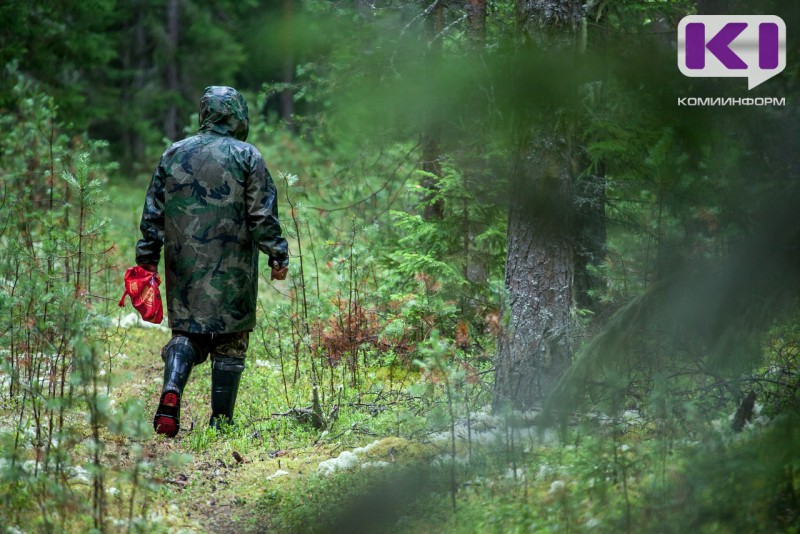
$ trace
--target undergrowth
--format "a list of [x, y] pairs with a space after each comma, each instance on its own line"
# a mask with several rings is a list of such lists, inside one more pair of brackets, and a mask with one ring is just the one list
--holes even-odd
[[[544, 426], [539, 413], [490, 412], [495, 340], [504, 323], [501, 310], [504, 221], [497, 207], [480, 204], [481, 193], [448, 161], [439, 182], [442, 218], [416, 216], [422, 183], [431, 175], [416, 172], [416, 145], [388, 141], [377, 159], [354, 157], [354, 149], [288, 135], [255, 123], [251, 140], [264, 151], [280, 191], [281, 221], [293, 249], [289, 279], [271, 284], [263, 267], [259, 293], [259, 322], [252, 336], [233, 426], [209, 429], [210, 367], [195, 367], [182, 400], [182, 430], [174, 440], [152, 435], [152, 415], [161, 388], [161, 348], [169, 338], [168, 328], [142, 325], [129, 308], [116, 309], [124, 269], [131, 264], [146, 179], [124, 180], [106, 161], [103, 145], [61, 135], [54, 102], [19, 78], [20, 108], [0, 120], [10, 134], [2, 143], [3, 218], [0, 224], [0, 301], [1, 401], [0, 516], [9, 531], [72, 532], [230, 532], [528, 532], [532, 531], [671, 532], [798, 531], [798, 317], [776, 323], [762, 345], [764, 358], [735, 377], [719, 377], [702, 365], [702, 358], [667, 336], [652, 336], [640, 351], [657, 355], [658, 365], [634, 365], [585, 383], [586, 403]], [[597, 271], [613, 283], [596, 295], [603, 304], [624, 306], [647, 281], [648, 257], [615, 262], [641, 243], [619, 232], [609, 242], [609, 255]], [[601, 328], [588, 311], [575, 320], [586, 335]], [[758, 399], [734, 426], [751, 392]], [[631, 214], [649, 220], [654, 211]], [[395, 223], [379, 227], [384, 215]], [[324, 172], [332, 181], [317, 183]]]

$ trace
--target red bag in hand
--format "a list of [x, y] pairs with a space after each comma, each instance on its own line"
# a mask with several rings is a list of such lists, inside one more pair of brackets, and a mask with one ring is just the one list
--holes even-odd
[[130, 296], [132, 305], [140, 314], [143, 320], [151, 323], [160, 324], [163, 318], [163, 308], [159, 289], [160, 279], [158, 274], [147, 270], [139, 266], [128, 268], [124, 276], [125, 290], [118, 305], [123, 308], [126, 295]]

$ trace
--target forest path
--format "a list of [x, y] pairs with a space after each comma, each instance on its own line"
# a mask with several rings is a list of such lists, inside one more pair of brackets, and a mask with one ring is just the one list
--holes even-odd
[[[149, 506], [173, 531], [207, 533], [238, 533], [271, 532], [264, 522], [268, 515], [256, 506], [265, 488], [265, 478], [280, 467], [279, 461], [271, 457], [268, 447], [260, 448], [252, 432], [233, 432], [229, 434], [217, 434], [207, 427], [209, 417], [210, 367], [207, 362], [193, 369], [182, 400], [181, 429], [176, 438], [166, 438], [156, 434], [138, 443], [144, 448], [147, 461], [165, 468], [155, 471], [155, 478], [163, 483], [163, 488], [152, 495], [154, 501]], [[139, 399], [144, 402], [144, 416], [150, 426], [162, 385], [163, 365], [159, 354], [171, 335], [167, 329], [135, 324], [118, 332], [119, 359], [114, 372], [125, 378], [112, 393], [118, 403]], [[115, 453], [127, 456], [126, 449], [135, 443], [129, 441], [118, 448], [113, 444], [109, 445]]]

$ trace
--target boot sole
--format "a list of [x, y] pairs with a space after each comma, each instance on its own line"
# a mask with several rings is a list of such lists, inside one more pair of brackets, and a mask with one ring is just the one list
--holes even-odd
[[174, 437], [179, 431], [178, 411], [180, 399], [177, 393], [173, 392], [166, 392], [163, 396], [158, 408], [154, 422], [155, 432], [170, 437]]

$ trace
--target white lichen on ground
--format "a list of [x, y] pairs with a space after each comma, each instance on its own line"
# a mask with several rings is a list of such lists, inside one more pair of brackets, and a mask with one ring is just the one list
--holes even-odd
[[118, 317], [114, 324], [117, 326], [123, 328], [147, 328], [156, 329], [167, 332], [170, 331], [166, 324], [166, 321], [162, 320], [161, 324], [156, 324], [144, 321], [138, 313], [132, 312], [122, 316]]

